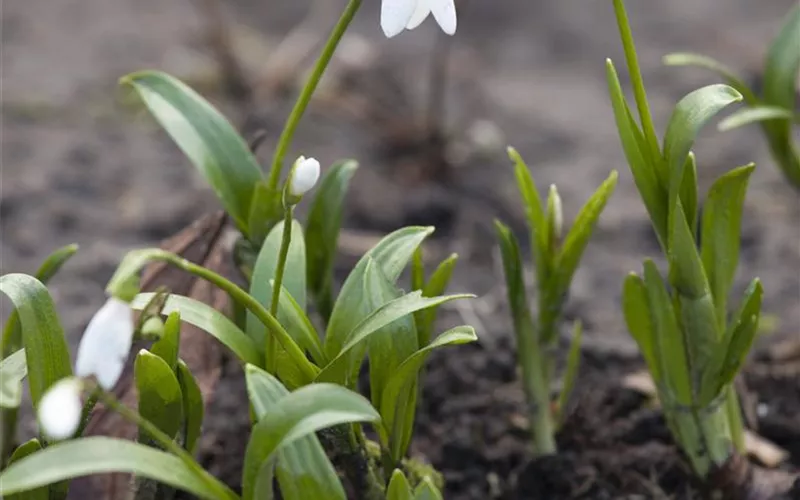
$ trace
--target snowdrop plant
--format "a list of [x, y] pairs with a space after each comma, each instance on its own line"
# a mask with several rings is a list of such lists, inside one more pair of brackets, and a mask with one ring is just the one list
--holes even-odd
[[555, 413], [551, 400], [551, 380], [554, 370], [552, 352], [558, 339], [561, 317], [572, 279], [595, 226], [616, 185], [617, 172], [613, 171], [580, 211], [572, 227], [564, 237], [561, 199], [555, 185], [550, 187], [546, 205], [542, 203], [537, 187], [525, 162], [516, 150], [509, 148], [530, 231], [530, 242], [535, 270], [537, 307], [535, 318], [531, 312], [526, 291], [520, 247], [511, 230], [499, 221], [495, 223], [500, 246], [507, 287], [508, 297], [517, 344], [517, 357], [522, 371], [523, 385], [528, 405], [534, 452], [538, 456], [556, 453], [555, 431], [562, 416], [577, 374], [580, 352], [581, 326], [577, 324], [574, 332], [563, 383]]
[[796, 93], [798, 74], [800, 70], [800, 5], [795, 5], [787, 15], [782, 27], [769, 48], [763, 73], [762, 89], [759, 95], [731, 70], [723, 64], [709, 57], [690, 53], [678, 53], [667, 55], [663, 61], [669, 65], [699, 66], [715, 72], [742, 95], [746, 107], [733, 114], [719, 124], [719, 130], [728, 130], [753, 123], [759, 123], [769, 146], [773, 158], [785, 176], [795, 187], [800, 188], [800, 151], [794, 141], [792, 131], [794, 126], [800, 123], [800, 116], [796, 108]]
[[752, 164], [734, 169], [718, 178], [711, 187], [700, 215], [698, 207], [696, 160], [691, 151], [695, 137], [703, 125], [724, 108], [743, 99], [736, 89], [726, 85], [711, 85], [690, 93], [675, 105], [662, 142], [656, 136], [629, 24], [622, 0], [613, 1], [638, 113], [638, 122], [626, 101], [613, 63], [609, 59], [606, 64], [608, 85], [617, 128], [624, 153], [668, 264], [666, 281], [654, 262], [645, 260], [643, 275], [630, 274], [623, 284], [623, 308], [629, 331], [638, 344], [655, 383], [670, 429], [698, 475], [704, 477], [716, 467], [722, 466], [744, 444], [740, 408], [732, 383], [742, 365], [756, 335], [763, 288], [758, 279], [752, 280], [737, 311], [729, 315], [728, 300], [738, 263], [742, 211], [748, 180], [754, 168]]

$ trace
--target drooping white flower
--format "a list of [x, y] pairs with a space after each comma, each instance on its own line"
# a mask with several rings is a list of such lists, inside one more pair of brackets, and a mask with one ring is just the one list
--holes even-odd
[[42, 433], [51, 439], [56, 440], [66, 439], [74, 435], [80, 423], [82, 411], [82, 403], [81, 399], [82, 383], [80, 379], [69, 377], [61, 380], [54, 384], [43, 396], [39, 402], [37, 412]]
[[290, 193], [295, 196], [301, 196], [314, 187], [320, 176], [320, 163], [314, 158], [307, 158], [300, 156], [295, 163], [294, 171], [291, 178]]
[[115, 298], [111, 297], [97, 312], [88, 324], [79, 345], [75, 369], [75, 374], [82, 378], [94, 376], [101, 387], [106, 390], [111, 390], [120, 378], [131, 348], [134, 331], [133, 313], [128, 303]]
[[412, 30], [418, 26], [431, 14], [444, 32], [450, 35], [455, 34], [457, 27], [457, 18], [454, 0], [382, 0], [381, 19], [381, 26], [385, 35], [390, 39], [406, 29]]

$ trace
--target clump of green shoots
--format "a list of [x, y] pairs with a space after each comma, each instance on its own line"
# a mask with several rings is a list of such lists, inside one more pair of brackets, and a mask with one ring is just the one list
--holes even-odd
[[522, 197], [530, 229], [530, 239], [535, 269], [537, 297], [536, 322], [531, 312], [524, 283], [522, 259], [518, 242], [508, 227], [498, 221], [496, 225], [504, 267], [509, 301], [517, 343], [517, 357], [522, 370], [523, 384], [529, 410], [534, 450], [537, 455], [556, 454], [555, 431], [564, 414], [564, 410], [576, 377], [579, 363], [581, 331], [580, 323], [576, 324], [558, 404], [554, 414], [551, 399], [551, 380], [554, 369], [553, 357], [550, 352], [557, 340], [564, 305], [572, 279], [598, 219], [617, 183], [617, 172], [613, 171], [588, 201], [578, 215], [572, 227], [563, 238], [563, 220], [561, 199], [555, 186], [551, 186], [546, 205], [542, 204], [537, 188], [527, 166], [515, 149], [509, 147], [509, 154], [515, 166], [515, 174]]
[[607, 60], [607, 78], [617, 127], [625, 155], [669, 267], [666, 283], [653, 261], [645, 260], [643, 276], [630, 274], [624, 282], [623, 307], [628, 329], [638, 344], [655, 383], [670, 429], [698, 475], [703, 478], [716, 467], [722, 466], [743, 444], [743, 432], [739, 404], [732, 384], [756, 336], [762, 293], [761, 283], [756, 278], [747, 289], [739, 310], [729, 318], [728, 299], [739, 258], [741, 216], [748, 180], [754, 168], [752, 164], [737, 168], [719, 177], [711, 187], [704, 204], [702, 216], [698, 216], [697, 176], [695, 158], [691, 151], [695, 137], [703, 125], [725, 107], [741, 100], [743, 95], [728, 85], [711, 85], [690, 93], [674, 107], [662, 144], [656, 135], [628, 21], [622, 0], [615, 0], [614, 5], [639, 115], [639, 124], [627, 104], [614, 65]]
[[785, 176], [796, 188], [800, 189], [800, 152], [792, 137], [792, 127], [800, 122], [800, 116], [796, 109], [796, 87], [800, 66], [800, 5], [795, 5], [787, 15], [782, 27], [770, 46], [767, 55], [763, 76], [761, 92], [759, 96], [731, 70], [723, 64], [709, 57], [690, 53], [676, 53], [665, 56], [664, 62], [669, 65], [686, 65], [703, 67], [717, 73], [731, 86], [741, 93], [747, 107], [735, 113], [720, 123], [719, 130], [728, 130], [752, 123], [759, 122], [767, 141], [773, 158]]

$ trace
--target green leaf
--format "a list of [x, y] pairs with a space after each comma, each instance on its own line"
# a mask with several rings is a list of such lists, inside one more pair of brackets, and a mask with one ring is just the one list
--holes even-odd
[[[60, 442], [15, 463], [0, 474], [0, 495], [9, 495], [65, 480], [89, 475], [118, 472], [136, 474], [188, 492], [205, 499], [231, 500], [238, 497], [228, 488], [208, 473], [201, 476], [174, 455], [126, 440], [98, 436]], [[212, 482], [221, 491], [226, 491], [226, 495], [216, 494], [208, 487]]]
[[763, 93], [764, 101], [768, 104], [794, 111], [795, 107], [795, 101], [796, 83], [800, 69], [800, 20], [800, 6], [795, 5], [786, 17], [783, 25], [778, 35], [772, 43], [769, 49], [764, 75], [764, 88]]
[[279, 298], [279, 307], [277, 316], [280, 322], [294, 340], [303, 350], [308, 352], [315, 363], [321, 366], [325, 364], [326, 360], [321, 340], [311, 321], [306, 314], [284, 287], [281, 287], [281, 292]]
[[[272, 283], [275, 277], [283, 235], [284, 222], [281, 222], [274, 226], [265, 240], [259, 252], [250, 284], [250, 294], [269, 311], [271, 304], [273, 287]], [[305, 310], [306, 296], [306, 264], [305, 245], [301, 226], [297, 221], [293, 221], [291, 229], [291, 235], [282, 286], [283, 285], [302, 310]], [[266, 346], [266, 328], [251, 311], [247, 311], [246, 332], [259, 346]]]
[[581, 354], [581, 343], [583, 330], [581, 322], [576, 321], [574, 328], [563, 379], [562, 389], [559, 395], [558, 406], [558, 420], [563, 423], [566, 413], [566, 409], [576, 381], [579, 369]]
[[475, 297], [468, 294], [452, 295], [428, 298], [422, 297], [421, 292], [417, 291], [402, 296], [388, 302], [376, 310], [357, 325], [348, 335], [340, 351], [332, 358], [330, 363], [323, 369], [317, 377], [317, 381], [340, 381], [342, 374], [340, 368], [337, 363], [345, 357], [351, 350], [366, 340], [373, 334], [385, 326], [416, 311], [439, 305], [454, 300]]
[[683, 405], [692, 405], [692, 386], [690, 374], [691, 366], [687, 357], [687, 343], [694, 339], [685, 339], [680, 327], [671, 299], [666, 289], [665, 284], [655, 264], [650, 260], [644, 260], [644, 285], [646, 290], [655, 342], [654, 349], [661, 376], [659, 380], [663, 381], [670, 395], [675, 401], [665, 401], [664, 405], [672, 405], [676, 402]]
[[[254, 187], [253, 196], [248, 217], [247, 227], [249, 228], [249, 241], [259, 248], [268, 234], [279, 221], [276, 217], [281, 212], [275, 213], [276, 205], [276, 200], [280, 200], [282, 192], [280, 189], [271, 189], [266, 180], [259, 180]], [[276, 207], [281, 207], [279, 202]]]
[[772, 106], [756, 106], [742, 109], [735, 112], [719, 123], [718, 128], [721, 131], [726, 131], [754, 123], [775, 120], [791, 121], [794, 117], [791, 111], [785, 109]]
[[411, 269], [411, 291], [421, 290], [424, 286], [425, 282], [425, 276], [424, 261], [422, 249], [420, 245], [415, 251], [412, 258]]
[[413, 496], [410, 484], [403, 472], [399, 469], [395, 469], [392, 474], [387, 490], [386, 500], [413, 500]]
[[156, 119], [212, 187], [225, 209], [243, 233], [249, 236], [248, 219], [255, 186], [262, 178], [261, 170], [256, 159], [245, 142], [226, 118], [202, 97], [182, 82], [164, 73], [155, 71], [144, 71], [130, 74], [122, 78], [121, 84], [132, 85]]
[[676, 66], [697, 66], [714, 72], [721, 76], [725, 81], [729, 85], [742, 94], [748, 104], [754, 104], [757, 100], [751, 89], [729, 68], [723, 64], [710, 57], [698, 54], [690, 53], [673, 53], [665, 56], [662, 61], [665, 65]]
[[[454, 253], [442, 262], [431, 275], [427, 283], [422, 288], [423, 296], [428, 297], [432, 297], [444, 295], [452, 277], [454, 269], [458, 259], [458, 255]], [[438, 307], [433, 307], [415, 314], [417, 324], [418, 340], [419, 347], [423, 347], [429, 343], [437, 315]]]
[[184, 418], [183, 429], [183, 445], [190, 453], [194, 452], [199, 438], [202, 432], [202, 425], [205, 411], [202, 393], [195, 379], [187, 365], [180, 359], [177, 366], [177, 379], [179, 383], [183, 400], [183, 414]]
[[665, 134], [663, 147], [664, 157], [667, 163], [669, 175], [669, 217], [673, 217], [678, 196], [688, 155], [701, 128], [715, 115], [727, 106], [731, 104], [742, 100], [742, 95], [730, 86], [722, 84], [716, 84], [701, 88], [690, 93], [678, 102], [674, 109]]
[[733, 170], [718, 178], [710, 188], [704, 208], [701, 241], [701, 257], [703, 266], [708, 278], [720, 328], [724, 330], [727, 314], [727, 299], [734, 280], [739, 259], [741, 220], [746, 191], [750, 176], [756, 167], [753, 163]]
[[546, 283], [552, 267], [552, 257], [549, 251], [547, 231], [547, 219], [538, 190], [528, 167], [517, 151], [509, 146], [508, 153], [510, 158], [514, 163], [514, 171], [516, 179], [523, 201], [530, 231], [532, 252], [537, 272], [537, 279], [539, 283]]
[[[666, 247], [668, 231], [667, 212], [667, 195], [665, 188], [661, 186], [654, 165], [648, 163], [647, 145], [641, 131], [633, 119], [631, 112], [627, 104], [615, 69], [611, 60], [606, 60], [606, 73], [613, 110], [620, 139], [626, 159], [634, 178], [635, 183], [650, 217], [658, 239], [664, 248]], [[660, 152], [656, 152], [660, 157]]]
[[379, 407], [383, 421], [383, 425], [379, 433], [384, 444], [390, 447], [393, 459], [398, 462], [404, 455], [409, 443], [413, 426], [414, 412], [408, 410], [415, 407], [417, 391], [417, 377], [429, 355], [437, 348], [464, 344], [476, 341], [477, 337], [473, 328], [469, 326], [460, 326], [447, 331], [435, 339], [428, 345], [420, 349], [402, 362], [394, 371], [383, 389]]
[[63, 330], [59, 320], [52, 300], [45, 286], [35, 278], [22, 274], [8, 274], [0, 277], [0, 290], [9, 297], [15, 306], [20, 319], [28, 373], [28, 381], [33, 405], [36, 409], [42, 396], [50, 386], [62, 378], [72, 375], [69, 353]]
[[331, 315], [333, 304], [333, 267], [336, 254], [346, 194], [352, 177], [358, 167], [357, 162], [350, 160], [337, 163], [330, 168], [323, 177], [312, 202], [306, 222], [307, 266], [309, 289], [314, 297], [318, 311], [327, 323]]
[[[262, 357], [255, 343], [227, 317], [215, 309], [203, 303], [190, 298], [176, 295], [170, 295], [163, 306], [162, 313], [166, 315], [175, 312], [180, 313], [181, 320], [198, 328], [210, 334], [231, 350], [243, 363], [260, 363]], [[133, 309], [140, 310], [146, 307], [154, 297], [155, 293], [143, 293], [136, 296], [131, 305]]]
[[181, 321], [179, 312], [174, 311], [168, 315], [164, 324], [162, 337], [150, 347], [149, 351], [164, 360], [173, 372], [177, 369], [178, 358], [180, 343], [180, 333]]
[[16, 408], [20, 406], [22, 395], [22, 381], [27, 375], [27, 367], [24, 349], [21, 349], [0, 361], [0, 407], [5, 408]]
[[[16, 448], [9, 460], [10, 465], [38, 452], [42, 449], [41, 444], [38, 439], [34, 438]], [[48, 486], [42, 486], [37, 488], [14, 494], [4, 497], [8, 500], [50, 500], [50, 492]]]
[[[285, 446], [277, 452], [277, 474], [281, 489], [281, 496], [287, 500], [302, 500], [306, 498], [318, 498], [328, 500], [345, 500], [346, 496], [335, 469], [328, 458], [316, 435], [310, 434]], [[270, 410], [278, 406], [280, 401], [290, 393], [277, 379], [266, 372], [252, 365], [246, 365], [245, 372], [249, 398], [258, 421]]]
[[634, 273], [629, 273], [624, 282], [622, 301], [623, 311], [627, 327], [632, 336], [637, 343], [654, 381], [661, 382], [662, 378], [661, 365], [659, 361], [660, 354], [657, 352], [655, 327], [653, 323], [653, 314], [651, 313], [647, 290], [644, 281]]
[[679, 193], [679, 197], [692, 235], [697, 235], [697, 230], [698, 192], [696, 163], [694, 153], [690, 152], [687, 158], [683, 179], [682, 179]]
[[414, 493], [414, 500], [443, 500], [441, 493], [433, 483], [430, 477], [426, 476], [422, 480], [418, 485]]
[[[355, 327], [374, 311], [369, 306], [367, 299], [364, 295], [363, 283], [368, 262], [372, 259], [391, 282], [395, 283], [402, 271], [407, 265], [416, 249], [434, 229], [430, 227], [407, 227], [394, 232], [385, 237], [359, 261], [344, 283], [334, 306], [328, 325], [324, 346], [327, 359], [333, 359], [341, 352], [346, 340]], [[354, 353], [353, 359], [363, 357], [363, 353]], [[348, 379], [352, 374], [346, 373]]]
[[368, 421], [378, 422], [380, 418], [377, 412], [363, 396], [337, 385], [329, 384], [314, 384], [302, 388], [285, 396], [274, 406], [268, 409], [253, 428], [245, 455], [243, 482], [243, 499], [248, 500], [253, 499], [258, 476], [263, 466], [275, 458], [275, 453], [302, 438], [312, 434], [319, 430], [341, 424]]
[[[172, 438], [177, 435], [183, 420], [183, 397], [180, 385], [174, 372], [162, 358], [143, 349], [137, 355], [134, 365], [134, 375], [138, 396], [138, 411], [145, 419], [150, 421], [163, 432]], [[146, 435], [144, 430], [140, 429], [140, 442], [148, 442], [152, 438]]]
[[672, 223], [672, 229], [670, 237], [670, 247], [668, 256], [670, 267], [670, 282], [677, 290], [679, 294], [693, 298], [700, 298], [709, 292], [708, 283], [700, 256], [696, 247], [694, 236], [691, 232], [683, 212], [682, 203], [678, 203], [675, 219]]

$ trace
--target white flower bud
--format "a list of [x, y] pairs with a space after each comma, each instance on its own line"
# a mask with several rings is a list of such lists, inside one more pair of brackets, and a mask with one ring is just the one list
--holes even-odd
[[290, 193], [294, 196], [301, 196], [314, 187], [318, 180], [320, 175], [320, 163], [314, 158], [307, 158], [300, 156], [295, 163], [295, 165], [291, 180]]
[[563, 221], [562, 204], [560, 196], [554, 183], [550, 188], [548, 200], [547, 214], [550, 226], [551, 240], [554, 243], [561, 238]]
[[450, 35], [455, 33], [457, 26], [456, 10], [454, 0], [382, 0], [381, 25], [385, 35], [390, 39], [406, 29], [412, 30], [418, 26], [432, 13], [436, 21], [444, 32]]
[[101, 387], [106, 390], [111, 390], [120, 378], [131, 348], [134, 331], [133, 314], [129, 304], [111, 296], [97, 312], [89, 323], [79, 344], [75, 369], [75, 375], [83, 378], [94, 376]]
[[42, 397], [38, 405], [38, 418], [42, 433], [49, 438], [55, 440], [62, 440], [72, 437], [78, 429], [82, 413], [82, 403], [81, 399], [82, 383], [80, 379], [69, 377], [61, 380], [54, 384]]

